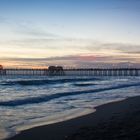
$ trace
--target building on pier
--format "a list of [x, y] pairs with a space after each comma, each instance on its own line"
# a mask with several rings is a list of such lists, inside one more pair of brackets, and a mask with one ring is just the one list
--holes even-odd
[[55, 75], [64, 75], [64, 71], [62, 66], [49, 66], [48, 68], [48, 72], [50, 76]]
[[0, 66], [0, 70], [3, 70], [3, 66], [1, 64]]
[[6, 71], [4, 70], [2, 65], [0, 65], [0, 75], [5, 75], [6, 73]]

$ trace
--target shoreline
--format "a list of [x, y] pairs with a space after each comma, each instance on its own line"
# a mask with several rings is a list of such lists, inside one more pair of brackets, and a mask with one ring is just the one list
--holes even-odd
[[[126, 99], [105, 104], [95, 107], [96, 111], [87, 115], [85, 115], [72, 119], [61, 122], [56, 123], [47, 125], [39, 126], [26, 130], [22, 131], [18, 134], [10, 138], [6, 139], [7, 140], [47, 140], [71, 140], [78, 139], [80, 140], [81, 135], [91, 133], [88, 135], [92, 136], [93, 133], [92, 130], [97, 129], [96, 131], [100, 130], [105, 129], [106, 126], [104, 126], [105, 124], [109, 125], [114, 124], [116, 124], [116, 122], [122, 122], [122, 123], [129, 119], [128, 117], [135, 118], [135, 116], [133, 116], [133, 114], [138, 113], [138, 114], [139, 117], [140, 113], [137, 112], [140, 111], [140, 108], [139, 110], [140, 104], [140, 96], [136, 96], [134, 97], [130, 97]], [[136, 122], [140, 122], [140, 119], [138, 118], [137, 118]], [[99, 126], [103, 126], [105, 128], [100, 128]], [[116, 129], [116, 133], [115, 134], [117, 133], [117, 128], [114, 129]], [[125, 120], [122, 119], [126, 118], [125, 119]], [[128, 126], [127, 129], [129, 129]], [[126, 115], [129, 114], [131, 115]]]

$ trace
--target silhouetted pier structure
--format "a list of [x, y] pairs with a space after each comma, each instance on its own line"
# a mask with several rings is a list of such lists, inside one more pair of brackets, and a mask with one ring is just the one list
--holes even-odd
[[123, 68], [101, 69], [103, 68], [94, 69], [90, 68], [92, 69], [85, 68], [75, 69], [61, 69], [60, 67], [57, 69], [52, 69], [54, 70], [48, 69], [0, 69], [0, 76], [9, 75], [20, 75], [25, 76], [23, 75], [28, 76], [140, 76], [140, 67], [139, 69], [137, 68]]

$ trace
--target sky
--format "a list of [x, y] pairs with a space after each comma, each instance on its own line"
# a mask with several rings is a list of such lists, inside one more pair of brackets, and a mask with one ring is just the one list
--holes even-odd
[[140, 0], [0, 0], [0, 63], [5, 67], [42, 67], [46, 67], [50, 65], [62, 65], [66, 67], [115, 67], [140, 67], [140, 32], [139, 28], [140, 22]]

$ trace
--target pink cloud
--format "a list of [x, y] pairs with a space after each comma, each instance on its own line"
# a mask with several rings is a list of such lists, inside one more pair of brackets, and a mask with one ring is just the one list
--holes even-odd
[[81, 56], [78, 56], [79, 60], [89, 61], [93, 61], [96, 60], [96, 56], [90, 55], [85, 55]]

